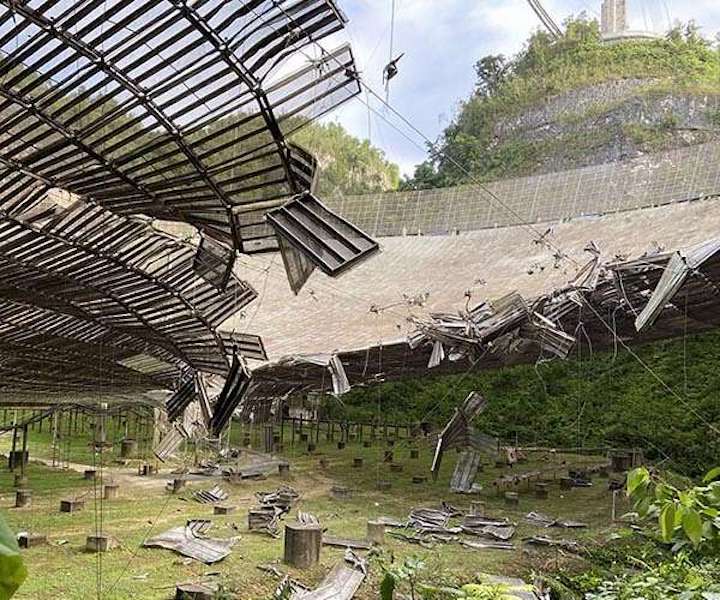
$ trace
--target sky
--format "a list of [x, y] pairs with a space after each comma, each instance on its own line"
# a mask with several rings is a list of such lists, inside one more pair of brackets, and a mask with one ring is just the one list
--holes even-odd
[[[399, 74], [390, 85], [389, 97], [390, 105], [413, 124], [427, 138], [434, 140], [451, 121], [463, 99], [468, 97], [474, 86], [474, 62], [488, 54], [513, 55], [519, 51], [527, 37], [540, 26], [526, 0], [395, 0], [394, 55], [405, 53], [399, 64]], [[425, 141], [418, 133], [412, 131], [376, 99], [364, 95], [339, 108], [326, 119], [339, 122], [353, 134], [383, 149], [388, 158], [399, 165], [403, 174], [412, 174], [413, 166], [426, 158]], [[389, 61], [392, 0], [336, 0], [350, 20], [342, 36], [332, 40], [330, 44], [350, 40], [364, 82], [381, 96], [385, 96], [382, 78], [383, 67]], [[720, 0], [628, 0], [631, 29], [648, 29], [660, 32], [667, 30], [671, 22], [694, 19], [708, 38], [720, 31]], [[599, 17], [601, 0], [542, 0], [544, 7], [558, 24], [569, 16], [584, 12], [593, 17]], [[401, 134], [385, 121], [391, 121], [406, 133]]]

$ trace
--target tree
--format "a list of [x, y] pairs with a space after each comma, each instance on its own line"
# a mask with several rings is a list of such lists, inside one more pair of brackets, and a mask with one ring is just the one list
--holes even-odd
[[504, 55], [488, 55], [476, 62], [474, 67], [476, 72], [477, 78], [475, 87], [478, 94], [485, 96], [491, 96], [497, 91], [503, 81], [510, 66]]

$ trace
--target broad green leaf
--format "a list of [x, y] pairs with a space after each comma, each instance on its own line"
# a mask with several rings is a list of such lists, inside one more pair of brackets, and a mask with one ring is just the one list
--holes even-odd
[[661, 511], [659, 517], [659, 523], [662, 540], [668, 542], [672, 539], [675, 526], [675, 505], [669, 502]]
[[677, 526], [681, 526], [682, 524], [682, 519], [684, 515], [686, 509], [684, 506], [680, 505], [676, 507], [675, 516], [675, 525]]
[[720, 466], [719, 466], [712, 469], [707, 473], [703, 479], [703, 483], [709, 483], [715, 480], [720, 478]]
[[638, 515], [641, 519], [645, 519], [648, 515], [651, 505], [651, 499], [649, 496], [645, 496], [637, 503], [636, 508]]
[[682, 524], [683, 530], [694, 546], [698, 545], [702, 539], [702, 520], [700, 514], [692, 508], [686, 508], [683, 515]]
[[627, 479], [627, 495], [631, 496], [638, 490], [649, 482], [650, 478], [648, 470], [644, 467], [639, 467], [629, 473]]
[[23, 582], [27, 576], [27, 572], [22, 560], [15, 536], [0, 517], [0, 600], [6, 600], [12, 597], [15, 592]]

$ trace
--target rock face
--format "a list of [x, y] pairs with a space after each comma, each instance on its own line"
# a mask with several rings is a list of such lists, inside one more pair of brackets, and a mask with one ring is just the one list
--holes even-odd
[[497, 149], [521, 148], [531, 158], [525, 162], [519, 175], [535, 175], [630, 159], [657, 152], [690, 146], [720, 139], [720, 93], [675, 93], [655, 79], [619, 79], [577, 89], [552, 97], [541, 105], [527, 109], [512, 117], [500, 120], [494, 127], [493, 146]]

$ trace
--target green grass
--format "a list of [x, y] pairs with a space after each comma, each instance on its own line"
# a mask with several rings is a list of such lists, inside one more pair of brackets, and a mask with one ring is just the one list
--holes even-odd
[[[211, 483], [190, 484], [188, 492], [175, 497], [159, 489], [127, 485], [117, 500], [96, 503], [93, 483], [84, 481], [80, 473], [31, 464], [28, 469], [29, 484], [35, 495], [31, 509], [13, 509], [12, 476], [4, 470], [0, 476], [2, 510], [12, 528], [48, 534], [51, 544], [23, 552], [30, 574], [17, 599], [81, 599], [96, 596], [99, 559], [102, 563], [102, 599], [146, 598], [151, 599], [172, 598], [176, 582], [200, 579], [212, 571], [244, 600], [268, 599], [277, 582], [256, 568], [261, 564], [275, 561], [282, 571], [282, 541], [246, 531], [247, 515], [256, 491], [273, 489], [282, 482], [276, 477], [237, 485], [223, 484], [231, 494], [231, 502], [238, 505], [238, 513], [225, 517], [212, 517], [212, 508], [189, 500], [190, 489]], [[331, 534], [362, 539], [368, 519], [383, 515], [404, 519], [413, 507], [433, 505], [445, 500], [464, 508], [469, 505], [470, 497], [452, 495], [448, 490], [448, 480], [454, 464], [454, 452], [447, 455], [438, 481], [416, 486], [410, 482], [414, 474], [428, 475], [432, 449], [422, 442], [420, 460], [410, 460], [407, 443], [395, 444], [395, 461], [404, 464], [404, 473], [391, 473], [382, 460], [385, 445], [379, 441], [372, 448], [364, 448], [356, 441], [340, 452], [333, 443], [322, 441], [316, 454], [309, 456], [298, 444], [285, 452], [293, 467], [290, 484], [301, 492], [300, 509], [316, 514]], [[540, 530], [522, 522], [523, 515], [532, 510], [588, 522], [592, 527], [582, 532], [551, 531], [553, 535], [571, 536], [577, 539], [596, 539], [609, 531], [611, 495], [606, 491], [604, 480], [598, 480], [593, 488], [562, 492], [554, 485], [548, 501], [535, 500], [531, 493], [521, 491], [520, 507], [509, 510], [491, 488], [490, 482], [506, 471], [487, 466], [480, 477], [487, 490], [482, 495], [492, 514], [507, 516], [519, 523], [517, 539]], [[540, 552], [536, 558], [525, 556], [520, 549], [512, 552], [467, 550], [453, 543], [428, 550], [389, 538], [385, 547], [399, 559], [412, 555], [424, 558], [434, 579], [455, 583], [471, 580], [478, 571], [529, 576], [532, 569], [557, 558], [556, 552]], [[241, 538], [230, 557], [216, 565], [206, 566], [164, 550], [138, 548], [148, 532], [158, 533], [192, 518], [214, 518], [214, 535], [224, 538], [238, 533], [227, 525], [237, 523]], [[105, 555], [95, 555], [83, 551], [86, 536], [96, 531], [102, 514], [102, 530], [118, 539], [120, 545]], [[342, 555], [341, 551], [324, 546], [320, 566], [307, 572], [288, 572], [308, 585], [315, 585]], [[84, 494], [86, 501], [85, 511], [70, 515], [59, 513], [59, 499]], [[562, 457], [538, 456], [526, 464], [516, 466], [516, 471], [557, 468]], [[375, 567], [361, 589], [359, 599], [377, 599], [380, 571]], [[331, 485], [346, 485], [354, 491], [352, 499], [340, 501], [328, 495]], [[393, 487], [388, 493], [374, 490], [377, 479], [392, 480]], [[361, 469], [352, 469], [352, 458], [362, 456], [366, 465]], [[318, 468], [319, 457], [328, 458], [328, 470]], [[127, 478], [132, 469], [124, 468]]]

